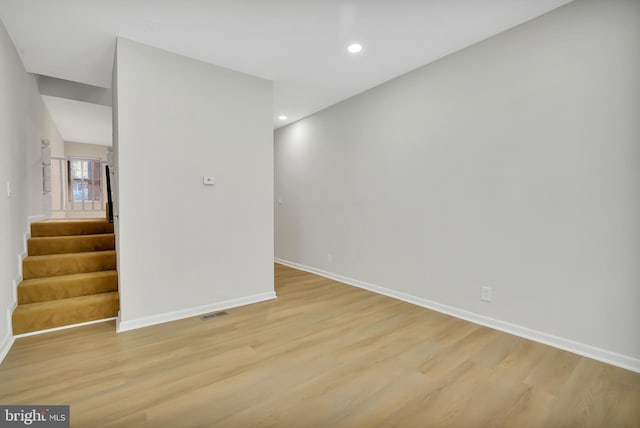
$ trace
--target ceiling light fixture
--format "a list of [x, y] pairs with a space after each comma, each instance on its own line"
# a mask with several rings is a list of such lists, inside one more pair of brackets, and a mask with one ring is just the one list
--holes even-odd
[[350, 45], [347, 48], [350, 53], [359, 53], [362, 49], [362, 45], [361, 45], [357, 43], [354, 43]]
[[286, 120], [287, 118], [287, 116], [285, 115], [281, 115], [277, 118], [280, 120]]

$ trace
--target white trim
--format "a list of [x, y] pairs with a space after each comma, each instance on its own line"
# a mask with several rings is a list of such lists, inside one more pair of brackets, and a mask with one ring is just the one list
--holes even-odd
[[541, 343], [636, 372], [640, 373], [640, 359], [614, 352], [536, 330], [488, 317], [479, 314], [386, 288], [297, 263], [278, 258], [274, 258], [275, 262], [290, 267], [315, 274], [347, 284], [430, 309], [478, 324]]
[[12, 302], [12, 303], [7, 310], [7, 324], [9, 327], [9, 332], [12, 332], [12, 315], [13, 311], [17, 308], [18, 304], [17, 299]]
[[119, 309], [118, 312], [116, 319], [116, 332], [118, 332], [122, 331], [120, 327], [121, 322], [121, 312]]
[[14, 342], [14, 338], [12, 335], [12, 313], [16, 305], [15, 302], [6, 310], [7, 325], [8, 327], [7, 335], [0, 342], [0, 364], [2, 362], [10, 350]]
[[27, 253], [28, 252], [24, 251], [17, 255], [18, 259], [18, 274], [16, 278], [14, 279], [15, 285], [19, 284], [23, 279], [23, 260], [27, 257]]
[[18, 256], [18, 275], [13, 281], [12, 293], [13, 295], [13, 301], [14, 309], [17, 304], [17, 287], [23, 279], [23, 261], [28, 255], [28, 246], [27, 242], [31, 236], [31, 231], [30, 227], [33, 222], [40, 221], [48, 218], [44, 215], [35, 215], [33, 216], [28, 216], [27, 218], [26, 231], [23, 232], [23, 250]]
[[8, 334], [0, 343], [0, 363], [3, 363], [2, 362], [10, 350], [13, 344], [15, 339], [14, 338], [11, 334]]
[[15, 335], [14, 338], [15, 339], [53, 332], [79, 327], [100, 323], [108, 321], [115, 320], [117, 317], [112, 317], [108, 318], [100, 319], [85, 322], [57, 327], [49, 329], [42, 330], [26, 333]]
[[116, 330], [118, 333], [163, 323], [200, 315], [210, 312], [232, 308], [274, 299], [277, 298], [275, 292], [267, 292], [244, 297], [186, 309], [125, 321], [122, 320], [119, 313], [116, 325]]
[[17, 302], [13, 302], [6, 310], [6, 316], [7, 320], [8, 332], [7, 334], [10, 336], [12, 335], [12, 314], [15, 309], [17, 306]]
[[19, 285], [22, 280], [21, 275], [19, 278], [13, 280], [12, 283], [12, 301], [8, 309], [6, 310], [10, 311], [9, 316], [9, 331], [11, 332], [12, 325], [11, 324], [11, 315], [13, 311], [17, 307], [18, 303], [17, 292], [18, 283]]
[[6, 309], [7, 327], [8, 327], [7, 334], [0, 344], [0, 364], [9, 351], [14, 342], [15, 338], [12, 334], [12, 314], [18, 303], [17, 292], [17, 288], [23, 279], [23, 261], [27, 256], [27, 242], [31, 235], [30, 227], [33, 222], [43, 220], [47, 218], [45, 215], [36, 215], [32, 216], [27, 216], [26, 229], [23, 233], [23, 251], [17, 255], [17, 265], [18, 263], [17, 276], [12, 281], [12, 300]]

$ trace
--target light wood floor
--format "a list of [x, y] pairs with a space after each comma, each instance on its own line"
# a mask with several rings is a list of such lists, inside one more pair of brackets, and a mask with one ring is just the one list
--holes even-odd
[[313, 275], [276, 265], [277, 300], [229, 310], [229, 315], [206, 321], [193, 318], [118, 334], [109, 322], [17, 340], [0, 368], [0, 404], [70, 404], [72, 426], [87, 427], [127, 426], [182, 427], [202, 426], [364, 427], [373, 426], [450, 427], [640, 427], [640, 375]]

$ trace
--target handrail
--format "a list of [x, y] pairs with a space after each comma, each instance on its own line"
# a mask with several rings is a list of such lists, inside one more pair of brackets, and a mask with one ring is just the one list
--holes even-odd
[[108, 200], [107, 203], [108, 215], [108, 219], [109, 223], [114, 223], [113, 204], [111, 186], [110, 174], [109, 165], [105, 165], [106, 171], [107, 196]]

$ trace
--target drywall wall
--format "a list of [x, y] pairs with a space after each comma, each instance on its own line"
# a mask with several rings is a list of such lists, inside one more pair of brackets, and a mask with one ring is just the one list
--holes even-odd
[[107, 161], [107, 157], [109, 148], [108, 146], [93, 144], [70, 142], [66, 141], [64, 144], [65, 157], [85, 158], [98, 159], [103, 161]]
[[[275, 132], [276, 258], [345, 278], [357, 283], [496, 325], [576, 347], [640, 370], [640, 117], [640, 1], [584, 1], [580, 0], [389, 82]], [[493, 287], [493, 302], [481, 302], [481, 286]]]
[[70, 99], [83, 102], [107, 106], [111, 106], [113, 97], [112, 90], [108, 88], [104, 88], [47, 76], [38, 75], [38, 82], [41, 95]]
[[[19, 57], [2, 23], [0, 23], [0, 361], [11, 344], [11, 335], [9, 317], [15, 303], [15, 285], [20, 280], [19, 259], [24, 253], [24, 235], [28, 230], [28, 217], [43, 217], [50, 214], [50, 196], [42, 194], [41, 141], [45, 139], [50, 140], [52, 154], [62, 153], [63, 142], [50, 118], [39, 93], [35, 76], [26, 73]], [[7, 186], [12, 189], [9, 197]]]
[[[274, 297], [273, 276], [273, 163], [272, 82], [201, 62], [124, 39], [118, 39], [117, 47], [115, 109], [117, 115], [116, 170], [118, 185], [118, 266], [120, 281], [121, 306], [119, 326], [121, 330], [192, 315], [212, 309]], [[215, 186], [204, 186], [204, 175], [215, 177]]]

